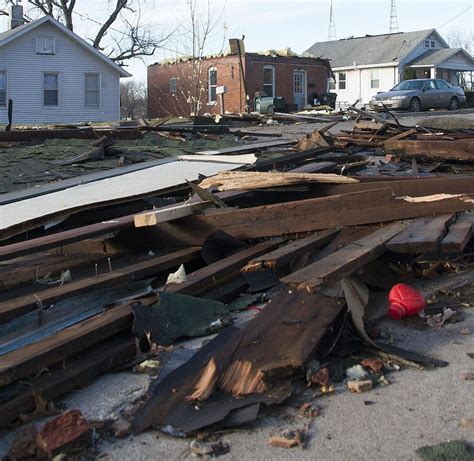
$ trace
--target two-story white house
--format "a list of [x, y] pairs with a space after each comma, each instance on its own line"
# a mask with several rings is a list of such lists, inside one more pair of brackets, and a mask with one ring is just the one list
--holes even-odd
[[12, 5], [10, 12], [8, 30], [0, 34], [0, 124], [6, 124], [8, 119], [8, 109], [9, 99], [13, 104], [13, 124], [72, 123], [91, 121], [111, 121], [120, 119], [120, 78], [131, 76], [125, 70], [49, 15], [25, 24], [23, 18], [23, 11], [21, 5]]
[[359, 100], [359, 106], [368, 104], [372, 96], [381, 91], [387, 91], [403, 80], [415, 78], [441, 78], [455, 85], [459, 83], [459, 72], [469, 72], [474, 70], [474, 58], [462, 48], [451, 48], [435, 29], [419, 31], [378, 35], [343, 39], [316, 43], [307, 50], [310, 55], [329, 59], [336, 79], [330, 82], [330, 90], [338, 94], [338, 100], [341, 105], [350, 105]]

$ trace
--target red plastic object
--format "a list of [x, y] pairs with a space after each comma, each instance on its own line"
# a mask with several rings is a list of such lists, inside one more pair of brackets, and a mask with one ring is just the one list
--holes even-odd
[[416, 315], [426, 307], [426, 302], [422, 294], [417, 290], [405, 284], [400, 283], [393, 286], [389, 294], [389, 304], [390, 302], [388, 313], [394, 319], [398, 320], [406, 316], [412, 316]]

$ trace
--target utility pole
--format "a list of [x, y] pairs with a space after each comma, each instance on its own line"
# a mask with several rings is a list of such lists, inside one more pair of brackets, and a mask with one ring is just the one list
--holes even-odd
[[335, 23], [334, 18], [333, 9], [333, 5], [332, 0], [331, 0], [330, 5], [330, 15], [328, 33], [328, 41], [337, 40]]
[[390, 19], [390, 24], [389, 33], [397, 33], [399, 32], [399, 28], [397, 14], [395, 0], [391, 0]]

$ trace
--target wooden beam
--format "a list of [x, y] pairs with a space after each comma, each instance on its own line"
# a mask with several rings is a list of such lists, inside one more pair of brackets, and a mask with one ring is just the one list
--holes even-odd
[[334, 236], [338, 234], [339, 230], [326, 230], [304, 238], [290, 242], [273, 251], [251, 260], [242, 270], [242, 272], [249, 272], [268, 269], [278, 269], [294, 261], [303, 255], [311, 252], [323, 246], [331, 240]]
[[172, 221], [184, 217], [193, 215], [196, 211], [200, 211], [213, 206], [212, 202], [206, 201], [201, 201], [203, 202], [181, 204], [176, 206], [163, 208], [140, 214], [134, 216], [134, 221], [135, 227], [143, 227], [155, 225], [160, 223]]
[[361, 268], [369, 262], [378, 258], [386, 251], [385, 247], [385, 243], [403, 230], [407, 224], [400, 222], [395, 222], [361, 239], [322, 259], [281, 279], [282, 282], [293, 287], [304, 290], [313, 291], [322, 286], [327, 286], [337, 282]]
[[56, 287], [45, 290], [36, 294], [30, 294], [16, 298], [0, 303], [0, 324], [8, 321], [20, 316], [37, 308], [38, 303], [41, 302], [44, 306], [48, 306], [68, 297], [76, 296], [97, 289], [115, 286], [135, 280], [146, 278], [178, 266], [183, 263], [195, 260], [200, 257], [200, 248], [193, 247], [175, 251], [163, 256], [154, 257], [145, 261], [127, 266], [122, 269], [116, 270], [109, 274], [105, 274]]
[[242, 267], [246, 265], [251, 259], [271, 251], [279, 245], [282, 241], [276, 241], [272, 242], [265, 242], [254, 245], [244, 249], [224, 258], [218, 262], [202, 268], [188, 275], [186, 282], [179, 284], [171, 284], [162, 288], [170, 291], [183, 294], [194, 295], [201, 293], [225, 282], [239, 274]]
[[76, 388], [84, 385], [99, 375], [105, 373], [135, 356], [136, 352], [135, 338], [131, 334], [125, 337], [121, 337], [107, 341], [87, 350], [80, 357], [67, 360], [64, 367], [51, 370], [23, 385], [24, 389], [5, 402], [0, 405], [0, 428], [5, 427], [17, 419], [19, 415], [25, 415], [34, 411], [36, 406], [32, 391], [37, 392], [45, 401], [52, 401]]
[[446, 235], [448, 227], [455, 218], [455, 214], [451, 213], [431, 218], [430, 217], [418, 219], [409, 224], [409, 226], [392, 239], [386, 243], [386, 248], [391, 251], [397, 253], [416, 253], [435, 252], [439, 250], [441, 240]]
[[442, 253], [462, 253], [469, 242], [473, 235], [474, 223], [474, 212], [466, 213], [460, 216], [455, 223], [450, 226], [447, 234], [441, 242], [440, 247]]
[[217, 212], [210, 214], [187, 217], [172, 223], [165, 223], [152, 229], [154, 238], [165, 239], [181, 244], [201, 244], [206, 236], [219, 229], [241, 240], [273, 236], [283, 236], [293, 234], [341, 227], [386, 222], [470, 210], [474, 209], [474, 196], [443, 195], [413, 198], [407, 197], [394, 197], [390, 189], [386, 188], [356, 193], [268, 205], [258, 207]]

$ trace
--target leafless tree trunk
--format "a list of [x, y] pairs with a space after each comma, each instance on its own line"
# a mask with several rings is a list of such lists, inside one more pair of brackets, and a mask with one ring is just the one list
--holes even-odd
[[[78, 7], [84, 4], [79, 0], [27, 0], [29, 7], [27, 15], [33, 16], [38, 13], [51, 16], [62, 22], [73, 32], [75, 19], [90, 21], [99, 27], [91, 41], [93, 46], [107, 55], [117, 63], [122, 64], [127, 60], [133, 58], [153, 55], [171, 35], [156, 37], [150, 27], [142, 21], [140, 11], [145, 4], [151, 5], [154, 0], [111, 0], [107, 2], [109, 6], [108, 17], [102, 22], [95, 20], [93, 14], [89, 15], [78, 11]], [[15, 2], [13, 0], [6, 0], [7, 5]]]

